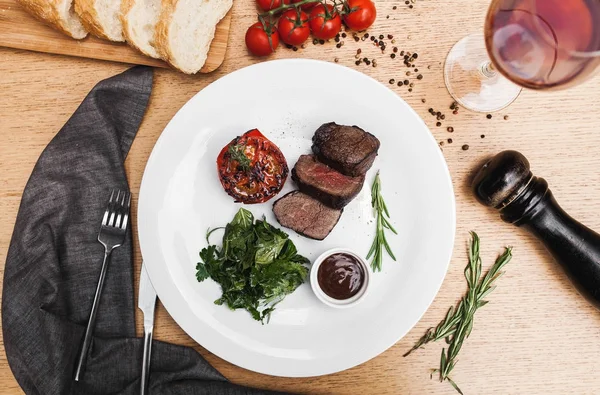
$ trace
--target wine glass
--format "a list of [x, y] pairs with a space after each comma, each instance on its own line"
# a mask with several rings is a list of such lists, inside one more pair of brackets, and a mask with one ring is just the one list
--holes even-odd
[[521, 91], [521, 87], [540, 90], [561, 89], [580, 83], [591, 75], [600, 63], [600, 0], [493, 0], [488, 11], [485, 23], [485, 34], [475, 33], [464, 38], [454, 45], [447, 57], [444, 70], [446, 86], [453, 97], [460, 105], [470, 110], [480, 112], [491, 112], [501, 110], [514, 101]]

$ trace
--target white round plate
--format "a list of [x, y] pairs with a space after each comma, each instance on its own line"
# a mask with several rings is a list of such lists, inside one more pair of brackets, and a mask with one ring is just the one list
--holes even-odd
[[[234, 72], [216, 81], [193, 97], [168, 124], [156, 144], [146, 166], [139, 197], [138, 226], [142, 256], [158, 296], [172, 317], [194, 340], [219, 357], [249, 370], [277, 376], [300, 377], [323, 375], [351, 368], [380, 354], [404, 336], [418, 321], [433, 300], [445, 276], [453, 248], [455, 228], [455, 203], [450, 175], [437, 143], [419, 116], [394, 92], [366, 75], [345, 67], [320, 61], [294, 59], [260, 63]], [[384, 197], [399, 235], [387, 234], [397, 262], [385, 257], [382, 272], [374, 273], [368, 297], [352, 309], [333, 309], [320, 302], [306, 282], [278, 305], [268, 324], [262, 325], [243, 310], [231, 311], [212, 302], [220, 296], [220, 287], [211, 280], [196, 282], [195, 270], [208, 228], [225, 226], [241, 206], [225, 193], [218, 180], [215, 161], [220, 149], [235, 137], [255, 127], [280, 147], [292, 169], [299, 155], [309, 153], [313, 134], [320, 125], [329, 121], [359, 126], [378, 137], [381, 142], [378, 158], [369, 172], [362, 193], [346, 207], [338, 224], [324, 241], [309, 240], [286, 229], [301, 254], [313, 260], [326, 250], [343, 246], [365, 255], [373, 239], [375, 224], [370, 202], [370, 187], [376, 172], [380, 170]], [[277, 197], [263, 204], [245, 206], [258, 218], [265, 215], [269, 223], [279, 226], [272, 212], [272, 204]], [[289, 178], [279, 198], [295, 187]], [[219, 242], [221, 234], [214, 233], [211, 242]]]

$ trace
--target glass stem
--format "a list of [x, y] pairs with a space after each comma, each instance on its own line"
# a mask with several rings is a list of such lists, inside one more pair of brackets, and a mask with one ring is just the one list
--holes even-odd
[[492, 62], [488, 60], [480, 66], [480, 72], [484, 78], [492, 78], [496, 76], [497, 75], [497, 71], [496, 71]]

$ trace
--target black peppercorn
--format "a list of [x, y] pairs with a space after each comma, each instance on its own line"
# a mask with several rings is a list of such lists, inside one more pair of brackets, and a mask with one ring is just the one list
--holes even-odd
[[403, 86], [403, 82], [402, 81], [398, 81], [397, 85], [399, 86]]
[[410, 80], [406, 79], [403, 81], [404, 85], [409, 85], [409, 81]]
[[437, 121], [439, 122], [436, 122], [436, 126], [439, 127], [442, 125], [441, 122]]
[[357, 65], [360, 65], [361, 61], [359, 60], [355, 61], [356, 66]]
[[485, 139], [485, 135], [482, 134], [480, 137], [483, 139], [484, 137]]
[[469, 145], [466, 144], [462, 146], [462, 150], [466, 151], [467, 150], [469, 149]]
[[447, 128], [447, 131], [451, 133], [455, 132], [454, 131], [454, 128], [450, 126], [450, 127]]
[[319, 39], [319, 42], [322, 46], [325, 42], [325, 40], [321, 39], [320, 41]]
[[396, 56], [393, 52], [390, 56], [393, 60]]
[[424, 75], [421, 74], [417, 75], [417, 79], [420, 80], [424, 79], [423, 78], [423, 76]]
[[346, 33], [342, 33], [341, 37], [342, 36], [344, 38], [348, 37], [347, 36], [347, 34]]
[[491, 114], [487, 114], [486, 117], [488, 119], [492, 119], [492, 115]]
[[447, 141], [450, 145], [453, 141], [453, 139], [449, 138], [448, 137]]
[[390, 84], [394, 84], [395, 83], [395, 79], [390, 79], [389, 82]]

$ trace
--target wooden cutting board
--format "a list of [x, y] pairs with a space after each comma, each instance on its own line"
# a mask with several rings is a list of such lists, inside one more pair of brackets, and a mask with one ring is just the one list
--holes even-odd
[[[165, 62], [145, 56], [134, 49], [123, 43], [115, 43], [103, 40], [90, 36], [82, 40], [75, 40], [51, 28], [30, 15], [14, 0], [0, 0], [0, 46], [49, 53], [112, 61], [161, 67], [169, 67]], [[231, 17], [231, 10], [220, 22], [216, 28], [215, 37], [211, 45], [205, 65], [199, 72], [208, 73], [213, 71], [221, 65], [224, 59], [227, 47]]]

